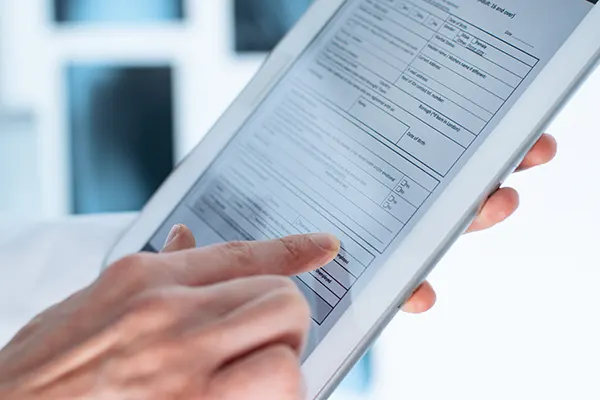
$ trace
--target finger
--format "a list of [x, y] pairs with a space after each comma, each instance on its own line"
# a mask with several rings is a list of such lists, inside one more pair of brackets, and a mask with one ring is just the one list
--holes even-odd
[[192, 249], [196, 247], [196, 242], [193, 234], [187, 226], [183, 225], [175, 225], [170, 232], [165, 242], [165, 244], [161, 252], [164, 253], [174, 252], [183, 250]]
[[548, 163], [556, 156], [558, 147], [555, 138], [548, 134], [544, 134], [533, 147], [526, 156], [522, 163], [517, 169], [517, 171], [522, 171]]
[[122, 318], [120, 328], [124, 333], [121, 337], [124, 341], [129, 332], [133, 332], [135, 337], [151, 333], [157, 330], [157, 326], [170, 326], [177, 331], [177, 335], [182, 339], [196, 337], [199, 327], [214, 324], [223, 318], [227, 318], [241, 308], [249, 304], [260, 303], [270, 296], [280, 297], [291, 296], [301, 303], [305, 302], [296, 286], [290, 278], [277, 276], [255, 276], [211, 285], [200, 288], [181, 286], [166, 286], [144, 292], [127, 302], [127, 309], [131, 310], [128, 318]]
[[492, 195], [486, 202], [482, 208], [481, 211], [467, 231], [468, 233], [488, 229], [502, 222], [515, 212], [519, 204], [519, 195], [513, 188], [502, 188]]
[[402, 308], [403, 311], [409, 313], [414, 314], [418, 314], [423, 313], [430, 310], [435, 304], [436, 300], [436, 295], [434, 290], [431, 285], [427, 282], [425, 282], [417, 289], [409, 300], [405, 304]]
[[236, 359], [263, 347], [275, 344], [283, 344], [290, 347], [298, 357], [303, 351], [310, 321], [310, 311], [298, 288], [273, 290], [250, 302], [246, 303], [209, 325], [203, 324], [198, 328], [197, 347], [207, 361], [217, 369]]
[[312, 270], [317, 269], [332, 261], [338, 253], [340, 248], [340, 242], [333, 236], [326, 234], [312, 234], [291, 236], [275, 240], [259, 242], [238, 242], [216, 245], [203, 248], [163, 255], [165, 264], [161, 269], [167, 269], [174, 283], [189, 286], [205, 285], [253, 275], [276, 275], [293, 276]]
[[[204, 315], [213, 320], [221, 317], [272, 292], [280, 290], [297, 290], [295, 285], [288, 277], [272, 276], [255, 276], [223, 282], [203, 287], [200, 303], [196, 301], [195, 308], [201, 307]], [[197, 297], [196, 288], [190, 288], [190, 294]]]
[[254, 352], [230, 364], [217, 373], [209, 385], [209, 398], [228, 400], [249, 399], [272, 400], [301, 400], [305, 398], [299, 359], [292, 349], [284, 345], [273, 345]]

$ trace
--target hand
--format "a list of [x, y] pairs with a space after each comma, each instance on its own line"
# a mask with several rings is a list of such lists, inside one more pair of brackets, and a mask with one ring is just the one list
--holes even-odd
[[[488, 229], [505, 220], [516, 211], [519, 201], [519, 195], [513, 188], [502, 188], [495, 192], [485, 203], [482, 207], [478, 216], [467, 231], [467, 233]], [[549, 135], [544, 135], [529, 152], [516, 172], [527, 170], [548, 163], [555, 157], [557, 150], [557, 144], [554, 138]], [[403, 309], [405, 312], [418, 314], [425, 312], [431, 309], [435, 303], [436, 299], [436, 295], [431, 285], [427, 282], [420, 286], [411, 298], [405, 305]]]
[[0, 397], [4, 400], [73, 399], [255, 399], [264, 400], [301, 399], [302, 393], [299, 356], [303, 348], [310, 321], [308, 306], [293, 282], [287, 277], [318, 268], [330, 262], [339, 252], [339, 241], [328, 235], [297, 236], [268, 242], [235, 243], [188, 250], [195, 247], [193, 236], [184, 226], [173, 232], [162, 254], [140, 254], [127, 257], [108, 268], [95, 283], [41, 314], [22, 330], [0, 353]]

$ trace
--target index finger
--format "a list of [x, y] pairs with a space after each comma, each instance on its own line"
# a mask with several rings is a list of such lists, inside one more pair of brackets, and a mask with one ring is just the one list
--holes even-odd
[[215, 245], [202, 248], [158, 255], [164, 262], [163, 268], [174, 283], [189, 286], [202, 286], [244, 277], [259, 275], [270, 275], [293, 276], [322, 267], [333, 260], [340, 250], [340, 241], [333, 236], [328, 234], [308, 234], [291, 236], [267, 241], [245, 242], [235, 242]]

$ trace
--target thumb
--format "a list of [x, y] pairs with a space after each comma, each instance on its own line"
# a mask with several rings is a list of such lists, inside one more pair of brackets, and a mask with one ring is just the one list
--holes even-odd
[[196, 242], [193, 234], [189, 228], [184, 225], [178, 224], [173, 227], [170, 232], [167, 238], [164, 246], [160, 253], [168, 253], [192, 249], [196, 247]]

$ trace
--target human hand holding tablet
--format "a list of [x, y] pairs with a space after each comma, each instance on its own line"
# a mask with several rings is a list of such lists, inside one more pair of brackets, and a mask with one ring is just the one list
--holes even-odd
[[[311, 305], [312, 330], [302, 367], [308, 382], [308, 398], [325, 398], [424, 279], [449, 247], [469, 227], [481, 204], [517, 167], [559, 109], [597, 63], [600, 46], [600, 13], [592, 0], [504, 1], [494, 3], [480, 0], [441, 1], [429, 0], [319, 0], [267, 60], [262, 69], [201, 143], [156, 194], [107, 258], [107, 264], [135, 251], [159, 249], [173, 224], [186, 223], [201, 246], [227, 241], [263, 240], [312, 232], [329, 232], [341, 239], [341, 251], [334, 261], [320, 269], [292, 278]], [[504, 189], [499, 194], [514, 202], [514, 193]]]

